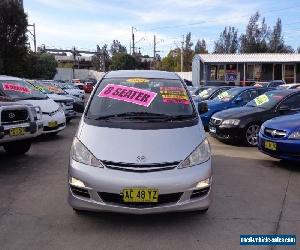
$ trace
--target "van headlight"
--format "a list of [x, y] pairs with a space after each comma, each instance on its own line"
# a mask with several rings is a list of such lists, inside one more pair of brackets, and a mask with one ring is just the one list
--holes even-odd
[[235, 119], [226, 119], [228, 120], [224, 120], [222, 123], [222, 125], [232, 125], [236, 126], [239, 125], [240, 121], [241, 120]]
[[101, 168], [105, 167], [103, 165], [86, 147], [79, 139], [75, 137], [71, 148], [71, 158], [75, 161], [88, 165], [96, 167], [101, 167]]
[[180, 164], [178, 167], [178, 168], [182, 168], [191, 167], [197, 165], [198, 165], [209, 160], [211, 156], [211, 152], [209, 143], [207, 139], [205, 139], [187, 158], [182, 162]]
[[295, 131], [292, 133], [291, 134], [288, 138], [291, 139], [300, 140], [300, 129], [299, 131]]

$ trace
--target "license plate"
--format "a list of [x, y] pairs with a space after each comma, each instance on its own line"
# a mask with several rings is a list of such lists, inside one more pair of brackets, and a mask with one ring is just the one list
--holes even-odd
[[123, 201], [126, 202], [134, 202], [138, 203], [145, 202], [151, 202], [155, 203], [158, 202], [158, 189], [140, 188], [125, 188], [127, 189], [123, 189]]
[[25, 134], [25, 129], [23, 128], [11, 128], [9, 131], [9, 135], [12, 136], [20, 136]]
[[58, 124], [57, 121], [51, 121], [48, 123], [48, 127], [52, 128], [53, 127], [57, 127]]
[[266, 149], [267, 149], [271, 150], [276, 151], [277, 147], [277, 144], [273, 142], [267, 141], [265, 141], [264, 145]]
[[209, 131], [212, 133], [216, 133], [216, 128], [214, 127], [209, 127]]

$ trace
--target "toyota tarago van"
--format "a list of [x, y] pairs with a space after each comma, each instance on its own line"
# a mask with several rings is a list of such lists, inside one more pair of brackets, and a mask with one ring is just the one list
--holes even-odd
[[105, 77], [96, 85], [82, 118], [71, 148], [68, 181], [69, 193], [68, 202], [77, 213], [82, 210], [101, 211], [109, 211], [140, 214], [176, 211], [197, 210], [207, 211], [211, 201], [211, 193], [212, 175], [210, 146], [205, 133], [198, 111], [181, 79], [175, 73], [156, 71], [116, 71], [107, 73]]

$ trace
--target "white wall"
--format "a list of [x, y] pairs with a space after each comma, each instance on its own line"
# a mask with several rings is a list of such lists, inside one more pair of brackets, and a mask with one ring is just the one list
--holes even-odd
[[74, 78], [73, 76], [73, 70], [70, 68], [57, 68], [57, 73], [54, 78], [56, 80], [67, 80], [76, 79], [85, 80], [89, 78], [93, 78], [97, 80], [99, 80], [102, 76], [104, 73], [93, 70], [83, 69], [75, 69], [74, 72]]
[[186, 79], [192, 81], [192, 72], [176, 72], [181, 78]]

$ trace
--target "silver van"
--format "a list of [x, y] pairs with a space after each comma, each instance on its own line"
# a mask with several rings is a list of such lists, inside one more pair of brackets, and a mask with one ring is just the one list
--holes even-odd
[[[211, 201], [211, 193], [212, 175], [210, 146], [203, 128], [198, 112], [184, 83], [176, 73], [157, 71], [115, 71], [107, 73], [103, 79], [97, 84], [89, 100], [72, 145], [70, 156], [68, 183], [69, 190], [68, 201], [76, 212], [83, 210], [100, 211], [109, 211], [140, 214], [177, 211], [198, 210], [207, 211]], [[202, 106], [200, 112], [205, 112]]]

